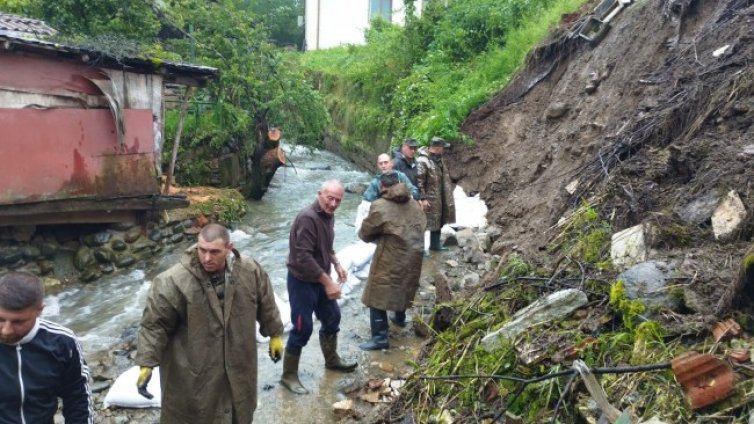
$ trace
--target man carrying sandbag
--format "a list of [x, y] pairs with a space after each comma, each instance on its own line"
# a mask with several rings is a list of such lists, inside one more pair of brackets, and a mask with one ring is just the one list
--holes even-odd
[[153, 367], [160, 366], [162, 397], [161, 423], [251, 424], [257, 401], [257, 351], [255, 333], [258, 319], [261, 335], [270, 337], [270, 358], [277, 363], [283, 352], [282, 338], [283, 327], [268, 275], [255, 260], [240, 255], [233, 247], [226, 228], [217, 224], [209, 224], [200, 232], [197, 244], [186, 251], [179, 263], [156, 277], [150, 290], [139, 330], [136, 362], [141, 368], [137, 386], [142, 396], [151, 397], [146, 389]]

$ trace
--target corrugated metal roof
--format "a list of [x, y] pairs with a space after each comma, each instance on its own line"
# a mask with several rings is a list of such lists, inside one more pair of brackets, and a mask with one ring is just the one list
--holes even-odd
[[107, 53], [90, 49], [35, 39], [31, 39], [0, 33], [0, 49], [30, 51], [41, 54], [52, 55], [62, 58], [68, 55], [70, 59], [79, 60], [84, 60], [88, 62], [95, 63], [99, 66], [115, 69], [129, 69], [152, 73], [158, 73], [168, 76], [186, 77], [201, 80], [214, 79], [218, 73], [218, 68], [159, 60], [155, 60], [133, 57], [116, 57]]
[[4, 34], [26, 38], [35, 38], [39, 39], [54, 35], [57, 31], [48, 25], [43, 21], [39, 20], [6, 13], [0, 13], [0, 34]]
[[52, 35], [58, 32], [42, 21], [10, 14], [0, 13], [0, 49], [30, 51], [41, 54], [54, 55], [58, 57], [70, 56], [70, 59], [82, 60], [85, 56], [87, 61], [105, 67], [117, 69], [130, 68], [144, 72], [159, 73], [164, 75], [191, 78], [202, 81], [216, 77], [218, 73], [217, 68], [145, 58], [131, 57], [117, 57], [108, 53], [87, 48], [47, 41], [41, 38]]

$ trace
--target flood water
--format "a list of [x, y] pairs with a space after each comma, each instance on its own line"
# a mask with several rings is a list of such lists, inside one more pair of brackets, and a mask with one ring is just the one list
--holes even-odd
[[[408, 369], [406, 362], [411, 359], [421, 340], [411, 336], [409, 330], [398, 331], [391, 329], [396, 337], [391, 338], [391, 350], [384, 352], [361, 352], [357, 346], [369, 336], [368, 312], [359, 299], [362, 286], [358, 286], [343, 305], [339, 350], [343, 356], [358, 360], [360, 365], [356, 373], [343, 374], [325, 370], [317, 336], [319, 324], [315, 322], [315, 333], [303, 351], [300, 372], [301, 381], [313, 393], [307, 396], [292, 395], [278, 384], [282, 369], [282, 361], [274, 365], [267, 355], [268, 344], [258, 343], [259, 380], [259, 403], [255, 417], [255, 422], [318, 423], [332, 421], [332, 403], [343, 399], [342, 390], [350, 384], [375, 376], [397, 376]], [[232, 234], [234, 245], [242, 254], [256, 258], [269, 274], [276, 294], [287, 300], [285, 263], [288, 252], [288, 237], [290, 226], [297, 213], [315, 200], [316, 192], [324, 180], [336, 178], [346, 184], [352, 182], [368, 182], [371, 176], [329, 152], [296, 148], [288, 155], [295, 167], [280, 168], [263, 200], [249, 202], [249, 211]], [[124, 330], [138, 323], [152, 278], [175, 263], [181, 252], [176, 251], [164, 255], [151, 267], [104, 277], [95, 283], [69, 286], [63, 292], [47, 297], [44, 317], [71, 328], [80, 338], [86, 352], [106, 350], [118, 341]], [[360, 195], [346, 193], [336, 215], [335, 252], [357, 240], [353, 226]]]

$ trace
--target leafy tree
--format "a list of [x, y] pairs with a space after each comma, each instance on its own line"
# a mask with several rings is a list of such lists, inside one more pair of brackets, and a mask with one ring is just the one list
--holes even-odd
[[263, 24], [268, 28], [270, 40], [278, 46], [286, 46], [301, 49], [303, 45], [304, 35], [304, 27], [298, 25], [299, 16], [304, 17], [304, 0], [251, 0], [249, 10], [260, 19]]
[[[341, 138], [366, 144], [383, 143], [391, 138], [397, 140], [410, 136], [426, 142], [435, 135], [450, 139], [464, 139], [459, 127], [468, 114], [503, 87], [521, 65], [528, 50], [536, 45], [560, 19], [561, 15], [578, 9], [586, 0], [424, 0], [420, 17], [408, 17], [404, 29], [375, 21], [367, 32], [366, 45], [307, 52], [303, 62], [316, 77], [325, 97], [336, 127], [342, 132]], [[414, 1], [408, 1], [407, 10], [415, 8]], [[339, 118], [345, 116], [358, 122], [354, 123]]]
[[79, 36], [84, 35], [90, 37], [106, 34], [119, 36], [140, 41], [153, 41], [160, 27], [160, 23], [155, 13], [154, 0], [50, 0], [13, 0], [14, 6], [10, 11], [41, 19], [57, 30], [63, 35], [72, 36]]
[[192, 50], [202, 63], [219, 68], [221, 72], [219, 80], [209, 85], [210, 96], [223, 107], [215, 111], [230, 137], [242, 138], [260, 123], [271, 123], [283, 126], [287, 134], [293, 134], [299, 142], [311, 144], [319, 141], [327, 121], [327, 114], [317, 95], [306, 82], [292, 56], [284, 54], [267, 41], [267, 34], [264, 27], [256, 25], [253, 15], [240, 12], [236, 1], [226, 0], [211, 2], [200, 0], [176, 0], [169, 16], [179, 28], [190, 26], [186, 38], [165, 40], [166, 47], [181, 53], [185, 58]]
[[[186, 61], [215, 67], [220, 70], [219, 78], [197, 93], [193, 112], [184, 132], [185, 152], [193, 154], [195, 159], [189, 165], [200, 174], [207, 174], [208, 158], [229, 150], [252, 154], [265, 136], [268, 124], [280, 125], [288, 138], [304, 144], [315, 144], [321, 141], [329, 117], [322, 101], [301, 72], [295, 56], [287, 53], [269, 42], [271, 29], [281, 44], [298, 43], [295, 38], [297, 33], [304, 34], [295, 21], [304, 4], [299, 0], [111, 0], [5, 0], [8, 11], [42, 19], [58, 29], [65, 40], [120, 56], [137, 56]], [[173, 140], [170, 133], [176, 126], [170, 112], [166, 118], [166, 141]]]

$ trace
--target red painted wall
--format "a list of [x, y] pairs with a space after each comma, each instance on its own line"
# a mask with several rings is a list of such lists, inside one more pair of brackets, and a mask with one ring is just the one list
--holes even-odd
[[[0, 156], [3, 162], [0, 168], [0, 205], [33, 202], [43, 200], [89, 197], [112, 197], [160, 193], [154, 167], [152, 123], [152, 110], [130, 109], [124, 110], [125, 135], [123, 146], [119, 146], [113, 117], [110, 109], [35, 109], [31, 108], [19, 109], [4, 108], [0, 103]], [[95, 77], [101, 74], [97, 68], [89, 65], [0, 51], [0, 88], [16, 88], [41, 94], [67, 92], [102, 95], [98, 88], [83, 76]]]
[[0, 53], [0, 87], [15, 87], [28, 90], [32, 89], [49, 93], [64, 90], [96, 95], [102, 94], [95, 84], [85, 78], [104, 78], [97, 68], [90, 65], [65, 62], [44, 57], [24, 56]]
[[159, 192], [153, 160], [152, 114], [151, 110], [125, 110], [124, 117], [126, 130], [123, 148], [119, 148], [112, 115], [109, 110], [57, 109], [46, 110], [24, 109], [0, 109], [0, 158], [4, 159], [0, 175], [0, 204], [21, 203], [43, 200], [98, 196], [105, 197], [128, 195], [155, 194]]

